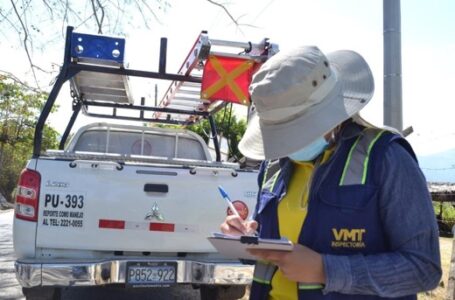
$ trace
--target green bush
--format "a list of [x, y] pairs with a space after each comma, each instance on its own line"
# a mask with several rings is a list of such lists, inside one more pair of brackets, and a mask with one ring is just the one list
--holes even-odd
[[[12, 193], [16, 186], [19, 175], [21, 171], [25, 166], [28, 159], [30, 159], [33, 147], [34, 130], [36, 121], [48, 95], [44, 92], [40, 93], [29, 90], [23, 86], [18, 84], [4, 76], [0, 75], [0, 193], [4, 195], [10, 203], [13, 200]], [[43, 150], [50, 148], [56, 148], [58, 145], [58, 131], [45, 124], [42, 143]]]
[[451, 220], [455, 221], [455, 208], [451, 202], [433, 202], [433, 205], [435, 212], [436, 215], [439, 216], [442, 208], [442, 219], [445, 220]]

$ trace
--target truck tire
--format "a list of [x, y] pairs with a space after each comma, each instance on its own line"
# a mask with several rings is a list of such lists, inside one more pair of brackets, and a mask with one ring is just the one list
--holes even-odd
[[27, 300], [60, 300], [61, 298], [61, 290], [60, 288], [52, 287], [35, 287], [31, 288], [22, 288], [23, 295], [24, 295]]
[[233, 300], [242, 298], [245, 294], [246, 286], [241, 285], [227, 286], [220, 286], [202, 285], [200, 288], [200, 300]]

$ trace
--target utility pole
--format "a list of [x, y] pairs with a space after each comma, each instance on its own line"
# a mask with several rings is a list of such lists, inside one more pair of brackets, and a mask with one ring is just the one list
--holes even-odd
[[384, 41], [384, 125], [390, 126], [396, 128], [401, 132], [403, 129], [402, 93], [402, 75], [401, 52], [401, 15], [400, 0], [383, 0], [383, 19]]

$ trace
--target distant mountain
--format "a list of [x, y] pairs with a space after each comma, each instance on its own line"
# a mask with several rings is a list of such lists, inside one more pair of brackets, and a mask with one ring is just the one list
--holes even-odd
[[424, 174], [429, 182], [450, 182], [455, 183], [455, 149], [451, 149], [446, 151], [434, 154], [422, 156], [418, 156], [419, 164]]

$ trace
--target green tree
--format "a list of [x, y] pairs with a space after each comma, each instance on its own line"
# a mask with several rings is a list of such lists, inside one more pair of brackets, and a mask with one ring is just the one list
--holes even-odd
[[[4, 76], [0, 76], [0, 191], [10, 202], [12, 199], [12, 192], [16, 186], [19, 174], [26, 164], [31, 155], [33, 146], [34, 128], [37, 117], [48, 96], [47, 93], [32, 91], [8, 79]], [[56, 148], [58, 145], [58, 132], [49, 126], [45, 126], [43, 137], [43, 150], [51, 148]]]
[[[237, 162], [242, 155], [238, 149], [238, 144], [244, 133], [246, 129], [246, 121], [241, 119], [239, 120], [232, 112], [232, 103], [214, 115], [214, 119], [217, 129], [218, 135], [227, 138], [229, 149], [228, 158], [234, 158]], [[208, 120], [206, 118], [200, 122], [190, 126], [187, 128], [197, 133], [208, 143], [210, 136], [210, 125]]]

